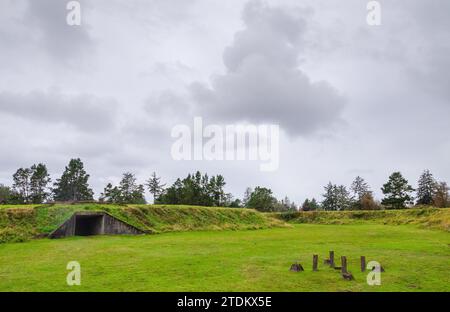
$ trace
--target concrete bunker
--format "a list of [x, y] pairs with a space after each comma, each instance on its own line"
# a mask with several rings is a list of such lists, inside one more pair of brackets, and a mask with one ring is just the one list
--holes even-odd
[[75, 231], [74, 236], [83, 236], [98, 235], [102, 234], [102, 230], [104, 219], [104, 215], [76, 215], [75, 226]]
[[51, 238], [60, 238], [72, 236], [110, 235], [115, 235], [126, 234], [131, 235], [144, 234], [144, 232], [133, 226], [105, 212], [82, 211], [74, 213], [69, 219], [62, 224], [48, 236]]

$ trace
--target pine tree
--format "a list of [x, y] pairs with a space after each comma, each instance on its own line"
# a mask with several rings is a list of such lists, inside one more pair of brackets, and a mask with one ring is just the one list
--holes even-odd
[[364, 179], [359, 176], [357, 176], [353, 182], [351, 186], [351, 191], [353, 192], [355, 200], [354, 200], [352, 204], [352, 208], [356, 210], [361, 210], [362, 208], [362, 202], [364, 198], [366, 200], [372, 196], [372, 193], [369, 186], [365, 181]]
[[45, 202], [49, 198], [50, 194], [47, 188], [48, 185], [51, 181], [49, 173], [48, 174], [47, 168], [44, 164], [40, 163], [40, 164], [31, 166], [31, 172], [32, 172], [30, 180], [30, 198], [33, 203], [38, 204]]
[[120, 191], [117, 186], [113, 187], [114, 186], [110, 183], [108, 183], [100, 197], [100, 201], [104, 202], [113, 203], [119, 203], [122, 201]]
[[93, 200], [93, 192], [88, 183], [89, 176], [84, 169], [84, 165], [80, 158], [75, 159], [71, 159], [60, 179], [55, 182], [53, 191], [54, 195], [54, 199], [58, 201], [76, 201]]
[[312, 211], [315, 211], [320, 209], [321, 208], [319, 204], [316, 200], [315, 198], [312, 198], [310, 202], [310, 207]]
[[224, 179], [222, 175], [218, 175], [212, 177], [209, 184], [209, 194], [212, 199], [213, 205], [216, 206], [223, 206], [226, 200], [227, 195], [223, 189], [226, 184]]
[[361, 200], [364, 195], [371, 193], [369, 185], [366, 183], [364, 179], [359, 176], [357, 176], [353, 182], [351, 186], [351, 190], [352, 190], [355, 196], [358, 200]]
[[247, 187], [245, 192], [244, 195], [242, 202], [242, 203], [244, 207], [248, 207], [248, 205], [247, 205], [253, 191], [252, 188], [248, 187]]
[[325, 198], [322, 202], [322, 206], [324, 210], [330, 210], [330, 211], [334, 210], [338, 210], [338, 206], [336, 194], [336, 186], [330, 182], [324, 187], [325, 191], [325, 194], [321, 195]]
[[0, 184], [0, 204], [9, 204], [11, 200], [13, 194], [11, 193], [13, 192], [9, 187], [2, 184]]
[[19, 204], [20, 203], [24, 203], [26, 204], [31, 202], [30, 189], [31, 188], [30, 181], [32, 173], [30, 168], [19, 168], [13, 176], [13, 190], [17, 195]]
[[174, 184], [161, 193], [157, 200], [159, 203], [168, 204], [182, 204], [189, 205], [212, 206], [229, 206], [232, 200], [231, 194], [225, 193], [224, 188], [226, 184], [223, 176], [219, 175], [209, 178], [207, 174], [203, 175], [198, 171], [194, 174], [190, 174], [183, 180], [178, 179]]
[[100, 201], [105, 201], [110, 203], [131, 204], [144, 204], [146, 203], [144, 194], [145, 192], [144, 186], [140, 184], [137, 184], [137, 180], [134, 174], [128, 172], [124, 173], [120, 182], [118, 186], [114, 186], [110, 183], [108, 183], [100, 197]]
[[382, 204], [387, 206], [390, 209], [401, 209], [406, 207], [406, 205], [412, 203], [413, 197], [409, 194], [415, 190], [409, 185], [407, 180], [404, 178], [400, 172], [394, 172], [389, 178], [388, 183], [384, 184], [381, 190], [386, 197], [382, 200]]
[[269, 189], [264, 187], [256, 187], [254, 191], [252, 192], [249, 200], [247, 204], [249, 208], [253, 208], [257, 210], [266, 212], [270, 211], [274, 211], [275, 206], [277, 202], [276, 198], [272, 195], [272, 190]]
[[325, 194], [323, 194], [324, 199], [322, 203], [323, 210], [330, 210], [334, 211], [347, 210], [352, 206], [352, 199], [350, 195], [345, 186], [341, 185], [334, 185], [330, 181], [324, 188], [325, 190]]
[[349, 193], [347, 189], [344, 185], [338, 185], [340, 186], [335, 186], [334, 191], [337, 194], [335, 195], [337, 202], [337, 210], [349, 210], [352, 206], [353, 200]]
[[432, 205], [433, 201], [433, 191], [435, 188], [436, 182], [433, 177], [429, 170], [425, 170], [420, 177], [418, 181], [417, 198], [417, 204], [420, 205]]
[[153, 172], [146, 185], [149, 191], [153, 196], [153, 202], [155, 203], [156, 198], [160, 196], [163, 193], [165, 184], [161, 184], [160, 179], [161, 181], [161, 178], [157, 176], [155, 172]]
[[146, 204], [144, 193], [145, 191], [143, 185], [137, 184], [135, 175], [129, 172], [123, 174], [122, 179], [119, 184], [118, 188], [120, 192], [120, 199], [122, 203], [131, 204]]

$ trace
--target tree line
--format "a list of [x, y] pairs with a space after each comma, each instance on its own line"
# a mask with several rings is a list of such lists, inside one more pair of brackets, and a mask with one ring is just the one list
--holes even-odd
[[[337, 185], [330, 182], [324, 187], [325, 191], [320, 202], [314, 198], [305, 200], [302, 205], [298, 206], [287, 197], [279, 200], [274, 196], [271, 189], [264, 187], [247, 188], [242, 199], [235, 198], [224, 190], [226, 183], [222, 175], [209, 176], [198, 171], [182, 179], [178, 178], [173, 184], [167, 187], [154, 172], [144, 184], [139, 184], [134, 174], [129, 172], [124, 173], [118, 185], [108, 183], [98, 199], [99, 202], [121, 204], [146, 204], [145, 192], [152, 194], [154, 204], [193, 205], [238, 208], [251, 208], [267, 212], [274, 211], [353, 210], [400, 209], [412, 206], [413, 204], [440, 207], [450, 207], [449, 188], [445, 182], [437, 182], [429, 170], [425, 170], [418, 180], [418, 190], [414, 190], [400, 172], [394, 172], [381, 189], [385, 197], [379, 202], [374, 199], [373, 193], [365, 180], [359, 176], [355, 178], [349, 189], [343, 185]], [[27, 168], [20, 168], [12, 175], [13, 183], [11, 187], [0, 184], [0, 204], [37, 204], [53, 202], [67, 202], [94, 201], [94, 193], [89, 184], [90, 175], [85, 171], [83, 162], [77, 158], [70, 160], [63, 173], [53, 184], [45, 164], [40, 163]]]
[[419, 206], [432, 206], [440, 208], [446, 208], [450, 206], [449, 188], [446, 182], [439, 182], [435, 180], [432, 174], [429, 170], [425, 170], [419, 178], [417, 190], [413, 188], [400, 172], [395, 172], [390, 175], [388, 181], [382, 186], [381, 190], [384, 196], [381, 202], [375, 200], [369, 185], [362, 177], [357, 176], [348, 190], [345, 185], [337, 185], [330, 182], [324, 187], [323, 201], [319, 204], [314, 198], [312, 200], [306, 199], [300, 209], [305, 211], [316, 210], [329, 210], [333, 211], [348, 210], [370, 210], [393, 209], [403, 209], [414, 205]]

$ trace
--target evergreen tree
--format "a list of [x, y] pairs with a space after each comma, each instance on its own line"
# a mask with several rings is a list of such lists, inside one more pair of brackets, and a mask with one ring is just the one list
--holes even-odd
[[406, 207], [406, 205], [411, 203], [413, 199], [410, 193], [415, 190], [409, 185], [407, 180], [404, 178], [400, 172], [394, 172], [389, 178], [388, 182], [383, 185], [382, 189], [381, 189], [385, 197], [382, 201], [382, 204], [387, 206], [390, 209], [401, 209]]
[[308, 198], [306, 199], [305, 200], [302, 205], [301, 208], [302, 211], [309, 211], [313, 210], [311, 208], [310, 200]]
[[310, 209], [313, 211], [320, 210], [320, 208], [321, 208], [319, 204], [316, 200], [317, 199], [313, 198], [312, 199], [310, 202]]
[[13, 196], [11, 188], [2, 184], [0, 184], [0, 204], [8, 204], [11, 202], [12, 194]]
[[322, 195], [324, 199], [322, 202], [322, 206], [324, 210], [329, 210], [331, 211], [338, 210], [338, 202], [336, 189], [337, 189], [336, 185], [334, 185], [330, 182], [324, 187], [325, 191], [326, 192]]
[[324, 199], [322, 202], [322, 206], [324, 210], [330, 210], [334, 211], [347, 210], [351, 208], [352, 204], [352, 199], [350, 195], [345, 186], [341, 185], [337, 186], [330, 182], [324, 187], [325, 191], [325, 194], [323, 194]]
[[300, 210], [305, 211], [315, 211], [320, 209], [320, 205], [317, 202], [315, 198], [310, 199], [312, 200], [306, 199], [302, 205]]
[[157, 203], [166, 204], [181, 204], [183, 200], [182, 198], [183, 184], [179, 178], [174, 182], [174, 184], [166, 189], [156, 200]]
[[366, 204], [368, 204], [368, 201], [371, 197], [373, 200], [372, 193], [369, 186], [365, 181], [364, 179], [359, 176], [357, 176], [353, 182], [350, 188], [354, 196], [352, 197], [355, 199], [352, 203], [352, 209], [359, 210], [363, 209], [362, 206], [362, 202], [364, 198]]
[[120, 182], [118, 186], [114, 186], [109, 182], [101, 195], [101, 201], [105, 201], [110, 203], [131, 204], [144, 204], [146, 203], [144, 194], [145, 192], [144, 186], [140, 184], [137, 184], [137, 180], [134, 174], [128, 172], [124, 173]]
[[364, 179], [359, 176], [357, 176], [353, 182], [351, 186], [351, 190], [354, 194], [357, 200], [361, 200], [364, 195], [371, 193], [369, 185], [366, 183]]
[[182, 204], [189, 205], [212, 206], [228, 206], [232, 200], [230, 194], [225, 193], [224, 189], [225, 183], [223, 176], [219, 175], [209, 178], [207, 174], [203, 175], [198, 171], [194, 174], [189, 174], [184, 180], [177, 179], [175, 183], [160, 194], [156, 200], [156, 202], [164, 204]]
[[[229, 202], [227, 206], [227, 207], [234, 208], [240, 208], [242, 207], [242, 203], [240, 199], [236, 199], [230, 198]], [[230, 196], [232, 195], [230, 194], [229, 194]]]
[[153, 196], [153, 202], [155, 203], [156, 198], [160, 196], [164, 190], [164, 188], [165, 184], [161, 184], [160, 179], [161, 181], [161, 178], [157, 176], [155, 172], [153, 172], [151, 176], [147, 182], [147, 184], [146, 184], [149, 191]]
[[112, 187], [114, 186], [110, 183], [108, 183], [100, 197], [100, 201], [104, 201], [110, 203], [120, 203], [122, 202], [121, 195], [119, 188], [116, 186]]
[[209, 193], [212, 199], [213, 205], [216, 206], [224, 206], [225, 202], [226, 202], [227, 194], [225, 194], [224, 187], [226, 183], [222, 175], [218, 175], [216, 176], [211, 178], [211, 180], [209, 184]]
[[417, 197], [417, 205], [432, 205], [433, 203], [433, 192], [435, 188], [436, 182], [433, 177], [429, 170], [425, 170], [420, 177], [418, 182]]
[[353, 200], [351, 196], [350, 197], [350, 192], [348, 192], [346, 187], [344, 185], [334, 186], [335, 197], [337, 201], [337, 210], [347, 210], [351, 209], [353, 202]]
[[45, 202], [49, 198], [50, 194], [48, 190], [48, 185], [51, 181], [49, 173], [48, 173], [46, 165], [39, 163], [41, 164], [31, 166], [30, 190], [30, 198], [33, 203], [38, 204]]
[[13, 190], [17, 195], [17, 199], [19, 203], [24, 203], [26, 204], [31, 202], [30, 189], [31, 188], [30, 181], [32, 173], [31, 169], [27, 168], [20, 168], [14, 173], [13, 178]]
[[134, 174], [128, 172], [124, 173], [122, 179], [119, 184], [120, 198], [122, 203], [131, 204], [144, 204], [146, 203], [144, 194], [145, 190], [143, 185], [137, 184], [136, 179]]
[[252, 192], [249, 200], [247, 204], [248, 208], [253, 208], [260, 211], [264, 211], [266, 212], [270, 211], [274, 211], [274, 208], [277, 202], [276, 198], [272, 195], [272, 191], [270, 189], [262, 187], [256, 187], [254, 191]]
[[291, 202], [289, 198], [286, 195], [285, 198], [275, 204], [274, 207], [273, 211], [285, 211], [283, 212], [290, 211], [296, 211], [297, 209], [297, 208], [294, 202]]
[[60, 179], [55, 182], [53, 191], [54, 195], [54, 199], [58, 201], [78, 201], [93, 200], [93, 192], [88, 183], [89, 176], [84, 169], [84, 165], [82, 161], [78, 158], [76, 159], [71, 159]]
[[244, 195], [242, 203], [244, 207], [248, 207], [248, 202], [250, 199], [251, 193], [254, 191], [249, 187], [247, 187], [245, 192]]

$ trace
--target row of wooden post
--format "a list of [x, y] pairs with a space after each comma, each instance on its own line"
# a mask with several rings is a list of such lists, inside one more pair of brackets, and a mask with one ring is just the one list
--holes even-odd
[[[335, 264], [334, 255], [334, 251], [330, 251], [329, 254], [329, 259], [325, 260], [325, 264], [330, 264], [328, 265], [332, 268], [336, 268]], [[344, 273], [348, 273], [347, 268], [347, 260], [346, 256], [341, 256], [341, 272]], [[318, 262], [319, 258], [318, 255], [313, 255], [313, 271], [318, 271]], [[361, 272], [364, 272], [366, 269], [366, 259], [365, 255], [360, 257], [361, 265]]]
[[[329, 254], [329, 259], [324, 260], [324, 263], [329, 265], [330, 267], [341, 271], [343, 278], [348, 280], [352, 280], [354, 279], [352, 275], [348, 270], [347, 264], [347, 260], [346, 256], [341, 256], [341, 267], [336, 267], [335, 262], [335, 260], [334, 251], [330, 251]], [[313, 255], [313, 271], [318, 271], [318, 267], [319, 257], [318, 255]], [[360, 257], [361, 267], [361, 272], [364, 272], [366, 269], [366, 259], [365, 255]], [[291, 266], [291, 270], [296, 271], [303, 271], [303, 267], [301, 266], [302, 265], [297, 263]]]

